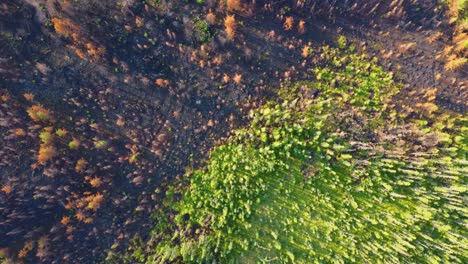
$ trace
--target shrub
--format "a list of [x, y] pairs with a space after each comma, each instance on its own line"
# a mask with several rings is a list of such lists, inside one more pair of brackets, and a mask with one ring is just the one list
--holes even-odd
[[48, 236], [46, 235], [44, 235], [40, 237], [37, 243], [37, 249], [36, 256], [42, 259], [46, 257], [50, 254], [49, 249], [50, 245]]
[[98, 149], [103, 149], [107, 147], [108, 146], [108, 142], [105, 140], [95, 140], [94, 142], [94, 146]]

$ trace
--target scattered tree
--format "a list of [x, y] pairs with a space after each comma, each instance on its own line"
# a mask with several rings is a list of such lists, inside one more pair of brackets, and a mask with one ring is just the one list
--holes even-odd
[[294, 18], [291, 16], [287, 17], [286, 18], [283, 26], [285, 30], [292, 30], [294, 25]]
[[10, 185], [6, 184], [7, 185], [3, 185], [1, 189], [1, 191], [2, 191], [6, 194], [7, 194], [11, 193], [12, 189]]
[[63, 217], [62, 217], [61, 221], [60, 221], [62, 225], [66, 226], [70, 222], [70, 218], [69, 216], [65, 216]]
[[305, 22], [304, 20], [300, 20], [298, 26], [298, 32], [299, 34], [303, 34], [305, 31]]
[[233, 80], [236, 84], [240, 84], [242, 80], [242, 75], [237, 73], [236, 73], [233, 78]]
[[85, 171], [86, 167], [88, 164], [88, 163], [85, 159], [81, 158], [77, 161], [75, 168], [75, 170], [77, 173], [81, 173]]
[[43, 105], [37, 104], [39, 105], [34, 105], [27, 110], [27, 112], [31, 119], [36, 122], [42, 121], [46, 121], [50, 119], [50, 115], [49, 111], [42, 106]]
[[27, 101], [32, 102], [34, 99], [34, 94], [30, 93], [24, 93], [23, 96]]
[[239, 10], [241, 9], [241, 5], [240, 0], [226, 0], [226, 7], [228, 11], [234, 11]]
[[210, 25], [214, 25], [216, 22], [216, 15], [210, 10], [208, 14], [206, 16], [206, 22]]
[[38, 163], [42, 165], [45, 165], [47, 161], [48, 161], [53, 158], [57, 155], [57, 152], [55, 147], [51, 145], [41, 144], [40, 147], [38, 157]]
[[237, 28], [236, 21], [234, 15], [227, 15], [224, 21], [225, 30], [227, 35], [227, 37], [229, 40], [233, 40], [236, 32], [236, 26]]
[[99, 187], [102, 183], [101, 179], [97, 177], [92, 178], [90, 181], [89, 180], [91, 186], [95, 188]]

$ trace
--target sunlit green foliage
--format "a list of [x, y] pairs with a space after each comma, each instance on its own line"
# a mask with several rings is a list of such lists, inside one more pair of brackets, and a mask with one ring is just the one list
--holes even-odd
[[210, 31], [208, 23], [204, 20], [197, 18], [193, 21], [194, 27], [194, 35], [196, 40], [201, 43], [207, 43], [212, 37], [212, 35]]
[[[466, 210], [464, 205], [466, 193], [467, 133], [467, 118], [446, 116], [430, 127], [422, 123], [418, 134], [432, 137], [435, 142], [432, 147], [414, 146], [408, 140], [401, 138], [402, 143], [394, 147], [393, 135], [385, 129], [403, 127], [403, 119], [395, 118], [395, 110], [386, 103], [397, 89], [390, 76], [372, 60], [352, 52], [324, 47], [322, 55], [329, 65], [316, 70], [317, 80], [283, 87], [280, 91], [280, 102], [272, 102], [251, 113], [250, 127], [235, 131], [235, 135], [226, 143], [213, 150], [206, 167], [187, 175], [190, 184], [186, 189], [169, 191], [166, 202], [177, 212], [173, 226], [159, 214], [162, 224], [155, 229], [157, 243], [150, 250], [149, 262], [181, 259], [185, 262], [204, 263], [215, 261], [222, 263], [390, 263], [466, 263]], [[307, 96], [316, 91], [317, 96]]]

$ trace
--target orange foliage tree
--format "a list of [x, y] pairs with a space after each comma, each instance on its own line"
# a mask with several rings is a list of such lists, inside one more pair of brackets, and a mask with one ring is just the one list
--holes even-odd
[[285, 21], [283, 26], [285, 30], [291, 30], [293, 29], [294, 19], [293, 17], [289, 16], [290, 17], [286, 17]]
[[233, 81], [238, 84], [240, 84], [242, 80], [242, 75], [237, 73], [236, 73], [233, 78]]
[[4, 192], [6, 194], [7, 194], [11, 193], [12, 189], [10, 185], [3, 185], [1, 189], [0, 190]]
[[446, 48], [444, 52], [447, 60], [445, 67], [445, 71], [453, 71], [458, 69], [462, 69], [468, 62], [468, 27], [466, 11], [468, 7], [467, 1], [452, 0], [448, 1], [449, 7], [448, 13], [449, 17], [449, 23], [455, 24], [454, 29], [452, 35], [452, 44]]
[[298, 32], [299, 34], [303, 34], [305, 31], [305, 22], [304, 20], [300, 20], [298, 26]]
[[226, 0], [226, 7], [228, 11], [232, 11], [239, 10], [241, 9], [241, 5], [240, 0]]
[[51, 19], [55, 30], [58, 34], [67, 38], [71, 38], [74, 44], [69, 46], [69, 47], [73, 49], [78, 56], [83, 59], [89, 57], [91, 61], [98, 61], [102, 57], [104, 53], [104, 48], [100, 47], [88, 40], [85, 35], [76, 24], [74, 24], [71, 20], [63, 18], [58, 18], [56, 17]]
[[41, 144], [40, 147], [38, 157], [38, 163], [42, 165], [45, 165], [47, 161], [55, 157], [57, 154], [56, 148], [54, 146], [43, 144]]
[[208, 24], [213, 25], [216, 23], [216, 17], [214, 13], [210, 10], [208, 14], [206, 16], [206, 20]]
[[91, 179], [90, 180], [89, 182], [91, 186], [95, 188], [99, 187], [102, 183], [101, 179], [97, 177], [95, 177]]
[[28, 109], [27, 112], [31, 119], [36, 122], [49, 120], [50, 118], [50, 114], [48, 110], [46, 109], [41, 105], [34, 105]]
[[236, 22], [234, 15], [227, 15], [224, 21], [225, 30], [228, 38], [229, 40], [233, 40], [235, 35], [237, 25]]
[[30, 93], [24, 93], [23, 96], [27, 101], [32, 102], [34, 99], [34, 94]]
[[96, 194], [85, 197], [85, 201], [88, 202], [87, 209], [91, 209], [95, 211], [100, 207], [104, 198], [104, 197], [102, 194], [98, 193]]

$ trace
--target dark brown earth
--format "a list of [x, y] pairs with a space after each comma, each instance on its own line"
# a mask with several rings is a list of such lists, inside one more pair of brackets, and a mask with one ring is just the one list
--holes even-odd
[[[401, 101], [408, 105], [430, 101], [440, 107], [463, 113], [467, 111], [466, 71], [444, 73], [442, 60], [434, 58], [444, 50], [444, 35], [430, 43], [427, 39], [439, 31], [451, 30], [444, 23], [443, 12], [433, 12], [437, 1], [402, 1], [401, 8], [396, 8], [386, 1], [374, 8], [371, 0], [366, 4], [355, 6], [355, 1], [317, 1], [313, 4], [303, 1], [244, 1], [243, 9], [233, 12], [239, 24], [235, 39], [228, 42], [223, 27], [224, 11], [218, 10], [214, 0], [202, 5], [177, 1], [163, 1], [153, 5], [134, 0], [122, 1], [120, 6], [114, 1], [14, 1], [0, 2], [0, 134], [0, 186], [11, 186], [11, 193], [0, 192], [0, 248], [25, 263], [100, 263], [110, 251], [121, 254], [135, 236], [145, 238], [154, 222], [149, 217], [162, 202], [165, 188], [190, 167], [197, 167], [208, 154], [211, 147], [228, 135], [230, 130], [246, 123], [245, 113], [271, 97], [281, 81], [295, 81], [313, 78], [312, 70], [319, 54], [306, 59], [301, 56], [302, 48], [310, 43], [312, 47], [332, 42], [340, 34], [347, 36], [360, 49], [375, 55], [386, 69], [392, 71], [404, 85]], [[70, 46], [74, 44], [71, 36], [57, 34], [51, 18], [69, 19], [79, 30], [80, 39], [104, 50], [99, 59], [80, 58]], [[37, 164], [40, 132], [46, 127], [65, 128], [69, 134], [54, 141], [59, 154], [45, 165]], [[97, 193], [105, 197], [97, 210], [83, 210], [92, 223], [85, 223], [77, 217], [77, 208], [66, 208], [69, 202]], [[208, 29], [213, 37], [204, 45], [196, 35], [195, 18], [204, 19], [210, 8], [215, 12], [218, 21]], [[54, 121], [34, 122], [25, 111], [33, 104], [41, 104], [53, 114]], [[306, 22], [306, 33], [300, 34], [282, 29], [287, 15]], [[75, 137], [81, 141], [79, 149], [70, 149], [66, 144]], [[91, 186], [86, 176], [99, 178], [103, 183], [97, 187]], [[89, 164], [81, 172], [74, 167], [81, 158]], [[100, 150], [94, 143], [100, 140], [108, 141], [106, 147]], [[24, 257], [19, 258], [20, 251], [28, 248], [28, 243], [34, 246]], [[24, 99], [24, 92], [36, 95], [32, 103]], [[238, 84], [232, 80], [235, 74], [242, 76]], [[435, 98], [428, 99], [431, 89], [436, 89]], [[20, 128], [27, 132], [22, 137], [15, 132]], [[69, 224], [60, 223], [64, 217], [70, 217]], [[138, 153], [134, 162], [129, 161], [132, 153]], [[168, 80], [164, 85], [157, 84], [157, 79]], [[231, 78], [227, 83], [223, 79], [225, 73]]]

